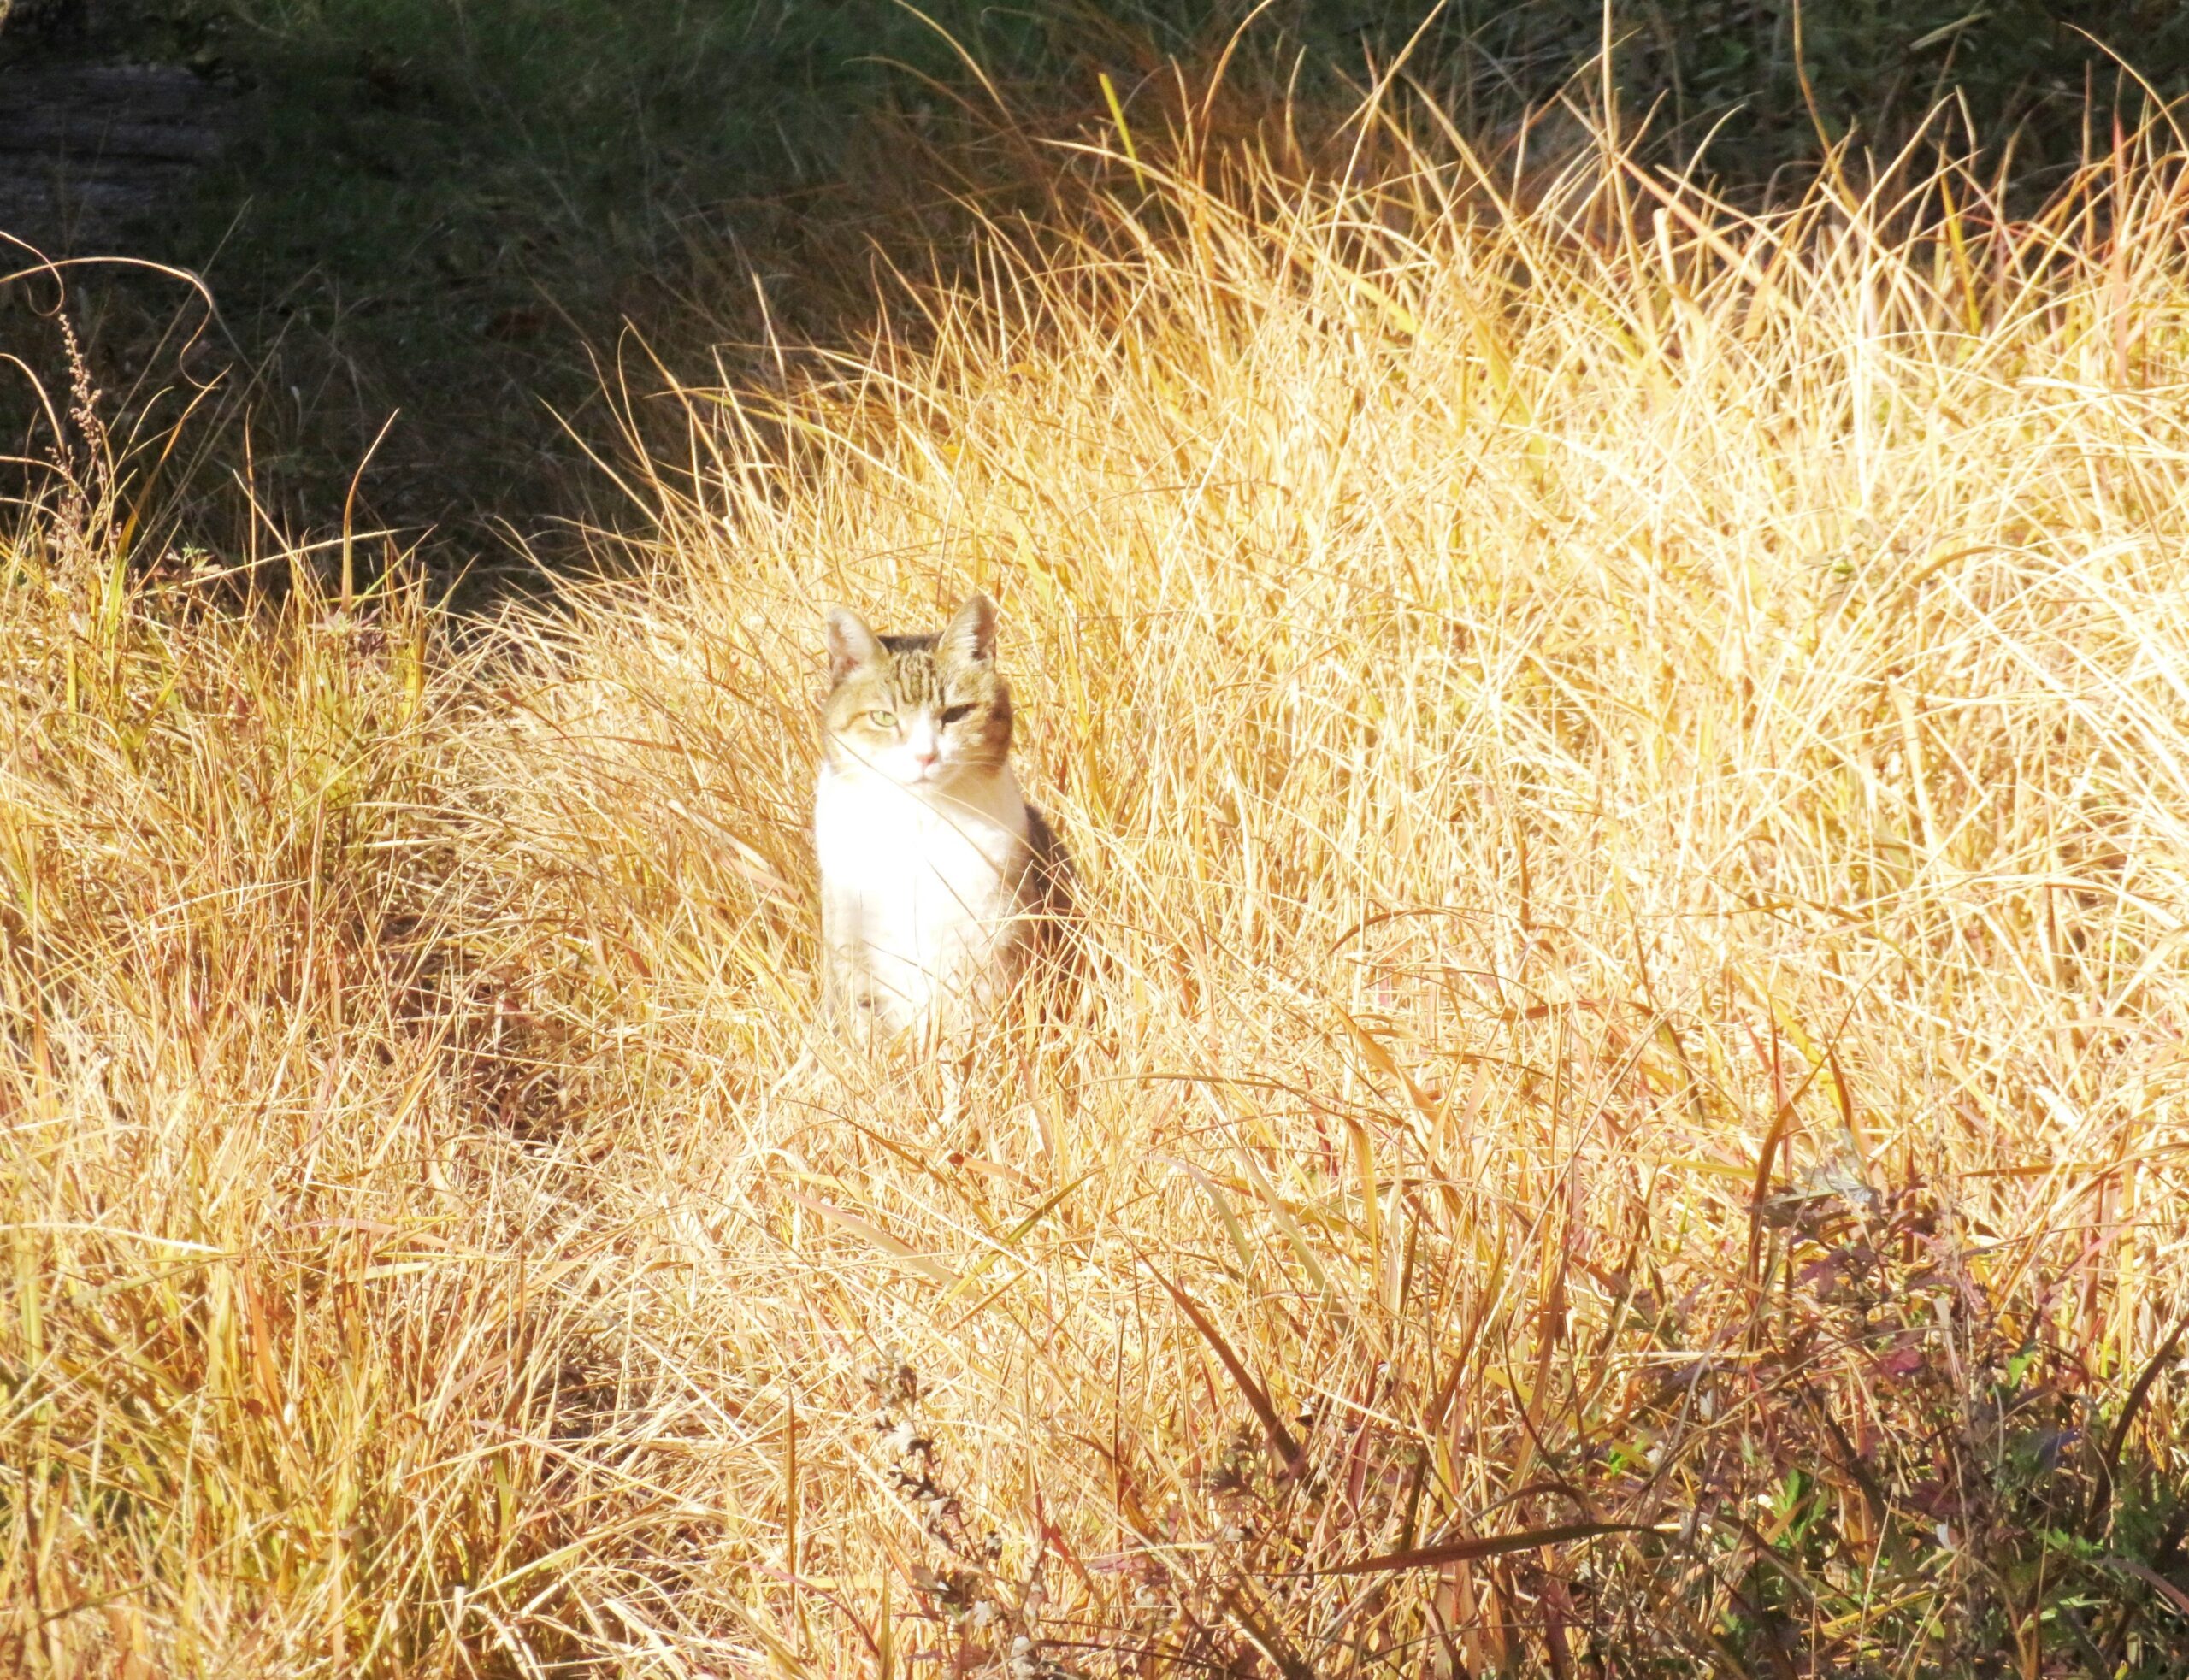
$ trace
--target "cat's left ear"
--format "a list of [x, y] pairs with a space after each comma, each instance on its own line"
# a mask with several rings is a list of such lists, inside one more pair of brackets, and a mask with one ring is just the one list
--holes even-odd
[[965, 601], [939, 639], [939, 647], [953, 663], [992, 663], [995, 649], [996, 613], [992, 601], [983, 593], [975, 593]]

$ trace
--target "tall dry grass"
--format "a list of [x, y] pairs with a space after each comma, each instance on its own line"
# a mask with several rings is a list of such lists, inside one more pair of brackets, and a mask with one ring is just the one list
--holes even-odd
[[[1302, 178], [1249, 146], [1200, 148], [1190, 121], [998, 151], [1052, 208], [991, 226], [955, 278], [892, 284], [896, 330], [743, 390], [680, 386], [689, 453], [619, 469], [654, 519], [636, 572], [471, 627], [398, 590], [346, 602], [324, 582], [241, 606], [185, 569], [123, 564], [124, 493], [39, 510], [9, 543], [4, 822], [8, 1243], [0, 1345], [0, 1650], [32, 1672], [525, 1674], [2178, 1673], [2189, 1627], [2181, 1565], [2185, 896], [2189, 865], [2189, 174], [2168, 128], [2133, 137], [2029, 215], [1952, 160], [1746, 215], [1606, 144], [1522, 184], [1421, 114], [1365, 132], [1352, 168]], [[967, 1077], [849, 1064], [810, 1033], [814, 896], [805, 837], [821, 606], [846, 598], [890, 627], [928, 621], [976, 585], [1000, 599], [1028, 778], [1077, 853], [1103, 966], [1069, 1023], [1004, 1034]]]

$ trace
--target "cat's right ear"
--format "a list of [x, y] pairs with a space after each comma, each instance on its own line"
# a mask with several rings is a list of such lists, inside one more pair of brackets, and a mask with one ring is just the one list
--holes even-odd
[[832, 684], [840, 683], [853, 670], [878, 658], [883, 651], [880, 641], [862, 618], [851, 610], [840, 606], [830, 609], [826, 615], [826, 641]]

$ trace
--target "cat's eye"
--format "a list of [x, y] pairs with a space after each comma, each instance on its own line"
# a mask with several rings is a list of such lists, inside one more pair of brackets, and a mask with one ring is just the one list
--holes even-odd
[[941, 726], [947, 727], [962, 721], [971, 714], [973, 708], [971, 704], [960, 704], [945, 708], [939, 716]]
[[865, 722], [873, 728], [879, 729], [894, 728], [897, 720], [894, 714], [888, 710], [877, 710], [868, 712], [865, 716]]

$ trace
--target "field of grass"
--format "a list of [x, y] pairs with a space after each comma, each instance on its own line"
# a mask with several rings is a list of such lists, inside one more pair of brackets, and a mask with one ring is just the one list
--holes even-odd
[[[976, 262], [881, 276], [870, 340], [785, 352], [772, 377], [672, 390], [684, 445], [606, 463], [646, 517], [554, 603], [459, 620], [401, 580], [346, 587], [341, 548], [171, 552], [129, 512], [150, 463], [89, 453], [8, 532], [0, 607], [0, 1665], [34, 1674], [549, 1676], [2134, 1675], [2189, 1673], [2189, 1476], [2181, 1328], [2189, 1308], [2189, 159], [2163, 122], [2127, 137], [2032, 215], [1951, 157], [1838, 175], [1768, 217], [1737, 212], [1600, 138], [1520, 171], [1397, 98], [1344, 132], [1301, 136], [1156, 82], [1123, 120], [1047, 133], [1004, 120], [950, 167], [999, 184]], [[815, 896], [804, 832], [825, 604], [914, 625], [976, 586], [999, 598], [1028, 781], [1078, 856], [1101, 967], [1070, 1021], [1011, 1023], [968, 1076], [852, 1064], [811, 1033]]]

